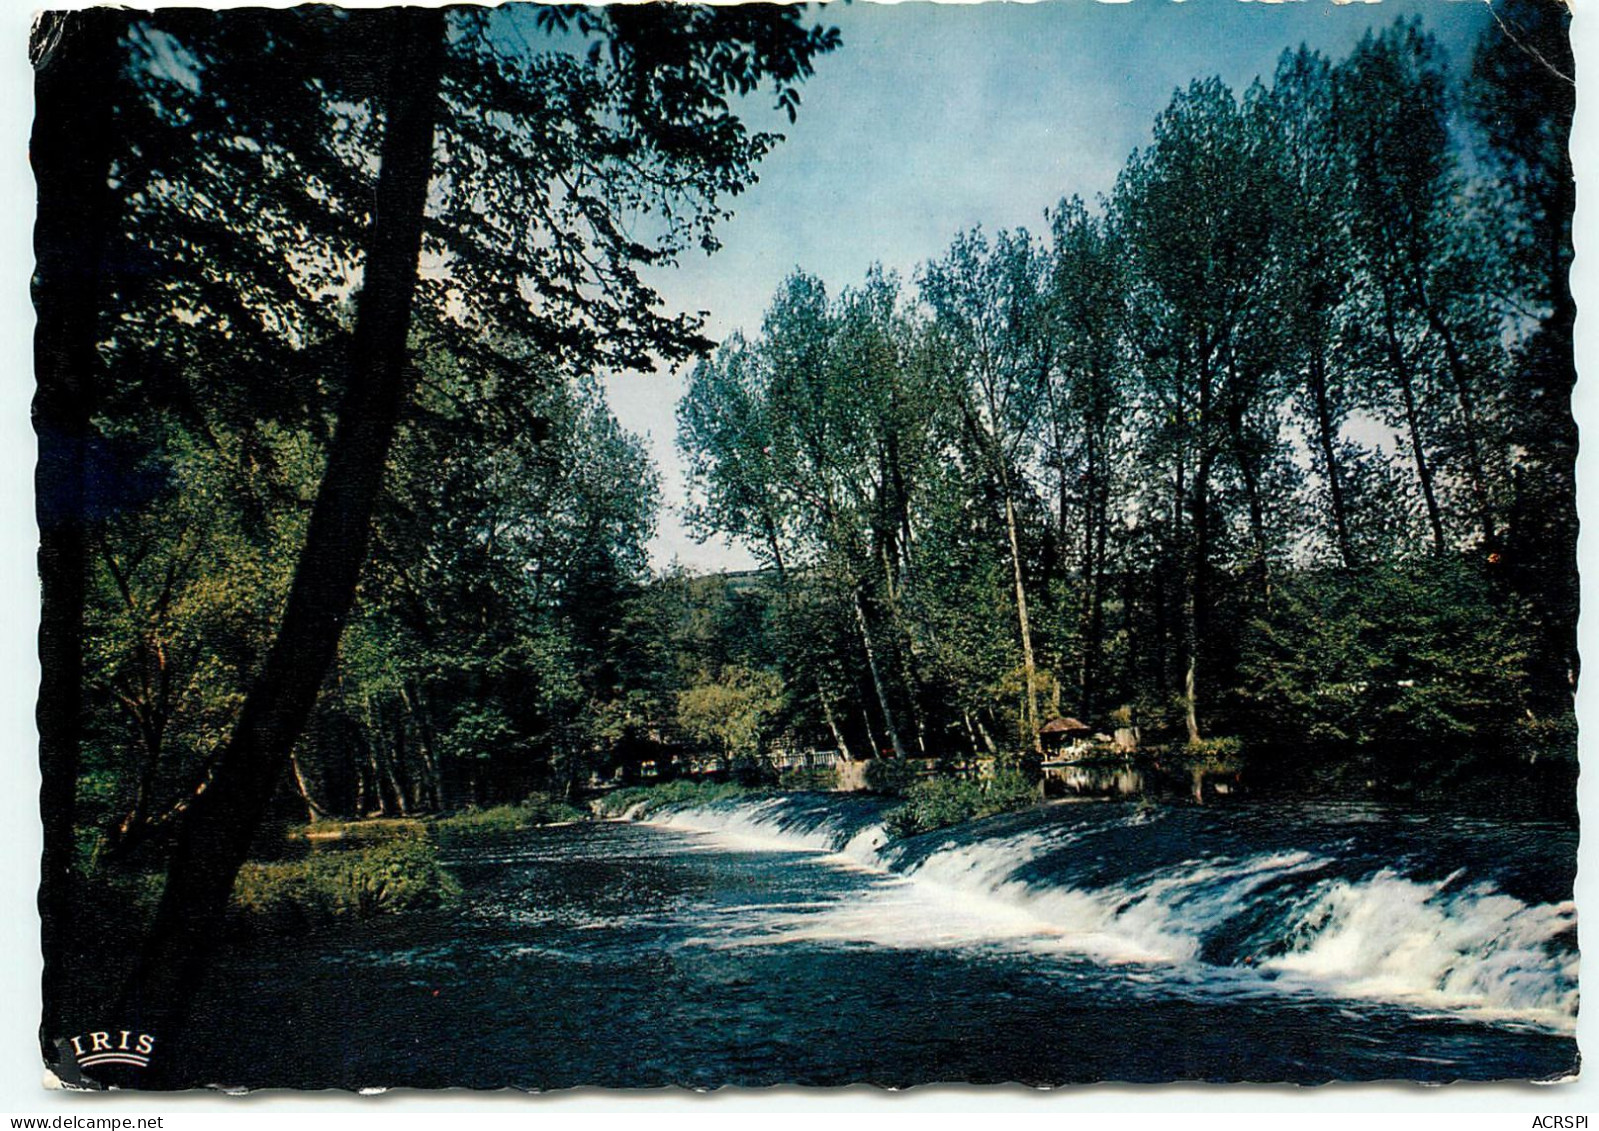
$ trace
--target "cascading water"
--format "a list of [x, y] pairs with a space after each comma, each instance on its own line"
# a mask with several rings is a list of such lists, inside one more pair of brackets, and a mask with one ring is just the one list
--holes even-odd
[[[1303, 993], [1377, 1001], [1571, 1032], [1578, 996], [1570, 836], [1545, 828], [1540, 838], [1494, 828], [1483, 844], [1483, 823], [1445, 817], [1390, 816], [1371, 807], [1312, 806], [1227, 810], [1093, 803], [1060, 805], [891, 843], [879, 823], [881, 805], [806, 794], [670, 809], [650, 819], [661, 826], [708, 835], [721, 847], [816, 852], [824, 865], [877, 868], [884, 879], [833, 903], [755, 913], [713, 943], [726, 946], [826, 940], [908, 948], [982, 946], [1079, 953], [1103, 962], [1167, 965], [1185, 991]], [[1517, 840], [1519, 856], [1497, 855], [1507, 839]]]
[[[195, 1027], [180, 1037], [200, 1079], [246, 1086], [292, 1078], [308, 1086], [610, 1087], [965, 1082], [1448, 1080], [1561, 1079], [1575, 1072], [1576, 946], [1571, 898], [1576, 832], [1557, 826], [1340, 805], [1141, 806], [1122, 802], [1066, 802], [899, 841], [881, 828], [890, 803], [865, 796], [794, 794], [670, 809], [640, 821], [592, 822], [484, 836], [452, 845], [446, 862], [462, 888], [456, 906], [239, 947], [216, 967]], [[238, 1041], [237, 1017], [249, 1017], [251, 1041]]]

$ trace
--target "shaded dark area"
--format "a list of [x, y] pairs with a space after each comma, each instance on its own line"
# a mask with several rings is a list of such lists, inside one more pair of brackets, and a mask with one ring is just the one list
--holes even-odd
[[[597, 644], [567, 612], [613, 604], [641, 579], [654, 479], [594, 392], [602, 366], [648, 370], [705, 349], [696, 319], [664, 310], [639, 270], [715, 244], [713, 227], [779, 136], [746, 129], [732, 100], [765, 91], [793, 122], [801, 83], [839, 38], [792, 9], [660, 6], [637, 9], [444, 9], [97, 12], [45, 17], [34, 44], [40, 102], [33, 152], [40, 179], [39, 497], [46, 612], [41, 712], [47, 821], [46, 918], [62, 922], [77, 869], [92, 871], [82, 890], [119, 889], [138, 906], [158, 891], [153, 917], [128, 923], [137, 944], [122, 991], [72, 986], [133, 1031], [173, 1037], [225, 914], [234, 880], [287, 781], [312, 819], [327, 812], [311, 793], [318, 763], [355, 778], [354, 815], [402, 813], [573, 787], [579, 771], [529, 741], [572, 728], [588, 697], [576, 651]], [[42, 1047], [57, 1064], [62, 1034], [99, 1023], [60, 1008], [53, 968]], [[358, 716], [318, 726], [318, 708], [358, 681]], [[459, 647], [487, 678], [453, 697]], [[159, 1054], [126, 1077], [158, 1083], [166, 1066]], [[633, 486], [623, 500], [600, 498], [621, 467]], [[302, 740], [320, 732], [341, 736], [321, 757]], [[525, 756], [471, 772], [508, 744]]]

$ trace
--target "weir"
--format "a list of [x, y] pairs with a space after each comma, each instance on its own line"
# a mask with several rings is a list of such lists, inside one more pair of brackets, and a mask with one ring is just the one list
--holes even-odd
[[[1360, 806], [1260, 803], [1208, 807], [1087, 801], [1047, 805], [909, 839], [889, 840], [882, 827], [893, 801], [852, 795], [786, 794], [659, 811], [649, 821], [598, 821], [498, 833], [453, 844], [445, 860], [462, 888], [458, 906], [286, 939], [244, 940], [215, 971], [198, 1024], [179, 1050], [201, 1079], [259, 1087], [290, 1074], [312, 1087], [359, 1087], [402, 1078], [422, 1086], [535, 1088], [957, 1082], [1061, 1085], [1092, 1082], [1565, 1079], [1575, 1071], [1576, 954], [1570, 894], [1573, 829]], [[252, 1018], [253, 1041], [236, 1041], [238, 1015]]]
[[796, 794], [671, 808], [653, 814], [649, 823], [695, 834], [722, 850], [809, 853], [812, 866], [875, 870], [884, 880], [824, 909], [754, 916], [740, 937], [742, 946], [824, 940], [903, 948], [997, 947], [1040, 954], [1074, 954], [1112, 965], [1149, 964], [1187, 992], [1262, 993], [1368, 1000], [1473, 1019], [1572, 1032], [1577, 1008], [1577, 961], [1569, 831], [1354, 805], [1261, 805], [1226, 809], [1091, 802], [1063, 803], [891, 842], [880, 823], [890, 804], [878, 799]]

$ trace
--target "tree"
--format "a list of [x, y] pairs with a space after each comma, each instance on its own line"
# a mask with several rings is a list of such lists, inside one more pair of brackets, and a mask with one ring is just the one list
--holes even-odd
[[[235, 438], [220, 432], [221, 448], [199, 443], [182, 431], [159, 442], [165, 457], [158, 464], [125, 468], [129, 481], [144, 484], [137, 505], [118, 508], [97, 523], [91, 588], [85, 627], [92, 658], [91, 703], [114, 702], [119, 726], [90, 712], [117, 761], [130, 762], [121, 809], [105, 833], [105, 852], [117, 858], [170, 831], [204, 783], [254, 673], [289, 581], [287, 561], [304, 535], [304, 508], [289, 502], [314, 483], [316, 459], [300, 434], [264, 423], [252, 443], [255, 473], [243, 478], [223, 450]], [[107, 423], [104, 438], [114, 451], [151, 442], [149, 434], [134, 438]], [[131, 432], [151, 422], [128, 422]]]
[[1273, 163], [1231, 93], [1218, 79], [1192, 83], [1157, 119], [1152, 147], [1134, 155], [1119, 179], [1112, 203], [1114, 222], [1133, 259], [1129, 290], [1147, 437], [1141, 458], [1149, 468], [1160, 468], [1170, 491], [1169, 501], [1150, 506], [1165, 510], [1168, 548], [1179, 571], [1181, 700], [1189, 742], [1199, 742], [1200, 650], [1212, 595], [1212, 558], [1223, 526], [1216, 511], [1221, 470], [1231, 458], [1248, 496], [1256, 562], [1263, 566], [1266, 551], [1260, 514], [1263, 484], [1243, 431], [1244, 422], [1266, 396], [1262, 378], [1271, 371], [1270, 359], [1250, 356], [1249, 324], [1259, 313], [1269, 277], [1273, 239], [1271, 202], [1281, 189]]
[[[300, 176], [290, 229], [316, 221], [355, 235], [359, 272], [344, 380], [319, 489], [279, 629], [205, 792], [195, 801], [176, 840], [161, 908], [129, 988], [128, 1008], [158, 1033], [177, 1020], [255, 825], [309, 713], [352, 604], [386, 460], [411, 390], [407, 342], [422, 252], [444, 262], [420, 290], [458, 339], [496, 342], [501, 372], [527, 357], [544, 356], [556, 372], [573, 372], [601, 361], [646, 364], [652, 355], [679, 357], [702, 344], [689, 321], [655, 313], [655, 295], [638, 280], [637, 263], [667, 261], [692, 238], [709, 247], [719, 198], [743, 187], [774, 136], [746, 132], [727, 99], [770, 82], [791, 117], [813, 57], [836, 47], [837, 33], [803, 27], [796, 10], [651, 9], [541, 12], [543, 26], [591, 46], [586, 54], [506, 52], [493, 14], [412, 10], [362, 14], [290, 13], [236, 17], [264, 29], [272, 48], [253, 70], [206, 64], [205, 49], [225, 40], [196, 36], [197, 52], [165, 52], [197, 102], [235, 121], [242, 150], [276, 154], [289, 184]], [[243, 266], [203, 285], [203, 316], [241, 321], [284, 313], [267, 279]], [[368, 207], [354, 224], [312, 172], [341, 165], [377, 169]], [[378, 59], [370, 70], [323, 74], [302, 50], [317, 44], [336, 47], [332, 60]], [[251, 84], [294, 96], [289, 128], [261, 115]], [[664, 218], [651, 245], [624, 234], [622, 213], [648, 207]], [[204, 223], [191, 198], [148, 202], [152, 211]], [[284, 213], [253, 207], [247, 239], [279, 222]], [[310, 344], [290, 334], [288, 354], [298, 361]], [[146, 80], [172, 85], [172, 66]], [[361, 148], [381, 130], [380, 152]], [[297, 64], [275, 75], [272, 59]]]
[[[694, 488], [706, 500], [690, 513], [704, 537], [718, 531], [739, 539], [778, 570], [785, 585], [798, 567], [824, 569], [838, 582], [854, 621], [883, 725], [896, 758], [908, 752], [898, 716], [907, 707], [922, 739], [925, 731], [909, 655], [911, 641], [899, 604], [899, 588], [909, 564], [911, 502], [932, 449], [929, 421], [936, 408], [913, 324], [901, 308], [897, 282], [874, 268], [863, 287], [831, 300], [819, 280], [799, 273], [784, 282], [766, 315], [759, 340], [749, 344], [737, 337], [695, 370], [679, 414], [679, 445], [690, 462]], [[824, 717], [839, 682], [830, 664], [821, 664], [803, 684], [813, 686]], [[842, 746], [836, 719], [829, 725]]]
[[[1490, 554], [1499, 550], [1498, 500], [1492, 485], [1504, 457], [1492, 442], [1492, 398], [1481, 391], [1484, 376], [1493, 377], [1497, 330], [1484, 305], [1483, 268], [1473, 262], [1472, 240], [1459, 221], [1462, 192], [1449, 138], [1447, 82], [1437, 44], [1414, 23], [1401, 21], [1377, 36], [1368, 35], [1338, 70], [1342, 131], [1349, 156], [1361, 268], [1377, 303], [1380, 334], [1401, 404], [1437, 554], [1442, 555], [1448, 543], [1437, 471], [1422, 432], [1423, 419], [1456, 437], [1460, 454], [1456, 465], [1465, 480], [1477, 536]], [[1452, 414], [1436, 403], [1428, 413], [1421, 382], [1433, 366], [1427, 355], [1442, 361], [1453, 395]]]
[[1024, 689], [1024, 744], [1039, 748], [1037, 669], [1028, 604], [1018, 507], [1026, 488], [1023, 470], [1033, 443], [1052, 361], [1044, 295], [1047, 262], [1026, 232], [1001, 233], [992, 248], [979, 231], [960, 235], [943, 260], [926, 268], [922, 277], [923, 298], [932, 309], [949, 368], [948, 393], [961, 414], [964, 438], [978, 455], [984, 472], [997, 484], [1009, 549], [1022, 658]]
[[47, 1058], [62, 1027], [61, 963], [70, 963], [75, 949], [70, 929], [75, 880], [75, 797], [79, 779], [83, 708], [83, 614], [87, 582], [92, 485], [86, 481], [94, 451], [91, 421], [106, 381], [93, 333], [106, 286], [106, 244], [117, 203], [106, 175], [114, 140], [110, 114], [119, 19], [109, 10], [45, 14], [37, 21], [29, 53], [36, 71], [38, 105], [30, 149], [40, 197], [34, 247], [37, 263], [32, 292], [38, 312], [34, 342], [37, 384], [32, 415], [40, 449], [35, 488], [40, 535], [39, 568], [43, 582], [39, 645], [42, 674], [37, 719], [40, 734], [41, 804], [45, 829], [40, 898], [45, 959], [41, 1040]]
[[1285, 296], [1279, 307], [1287, 325], [1286, 364], [1291, 366], [1309, 429], [1337, 558], [1350, 571], [1360, 566], [1353, 479], [1358, 458], [1340, 432], [1355, 403], [1341, 359], [1342, 322], [1351, 285], [1350, 206], [1346, 152], [1339, 146], [1337, 89], [1329, 61], [1303, 48], [1281, 56], [1271, 87], [1252, 101], [1254, 127], [1269, 134], [1288, 190], [1277, 197], [1277, 281]]
[[748, 547], [758, 559], [786, 577], [785, 547], [791, 540], [792, 491], [774, 464], [774, 439], [761, 360], [740, 334], [734, 334], [709, 358], [696, 365], [678, 410], [678, 447], [687, 461], [690, 499], [698, 497], [703, 502], [691, 502], [685, 516], [688, 527], [706, 538], [717, 532]]
[[1512, 581], [1538, 612], [1544, 641], [1533, 662], [1540, 706], [1566, 711], [1578, 669], [1575, 630], [1578, 597], [1574, 471], [1577, 435], [1569, 399], [1575, 381], [1574, 342], [1575, 305], [1569, 282], [1575, 190], [1569, 145], [1575, 102], [1574, 65], [1566, 7], [1543, 0], [1510, 0], [1494, 7], [1495, 18], [1476, 49], [1466, 102], [1477, 130], [1477, 154], [1493, 175], [1502, 254], [1512, 270], [1501, 302], [1516, 340], [1507, 391], [1511, 405], [1509, 438], [1521, 452], [1513, 470], [1512, 503], [1505, 539], [1505, 566]]
[[1087, 718], [1096, 715], [1101, 697], [1107, 574], [1113, 523], [1112, 501], [1123, 442], [1119, 421], [1128, 404], [1121, 354], [1125, 341], [1125, 311], [1121, 299], [1122, 269], [1120, 252], [1104, 218], [1092, 216], [1079, 198], [1063, 201], [1052, 217], [1053, 239], [1049, 293], [1050, 331], [1055, 340], [1055, 361], [1047, 388], [1050, 449], [1047, 458], [1057, 473], [1056, 517], [1062, 558], [1071, 558], [1067, 535], [1073, 511], [1077, 511], [1076, 568], [1080, 583], [1076, 629], [1080, 640], [1077, 685], [1080, 712]]
[[444, 48], [444, 14], [438, 11], [408, 10], [394, 17], [386, 47], [392, 87], [383, 103], [387, 122], [354, 329], [354, 365], [280, 625], [205, 792], [196, 799], [175, 838], [161, 903], [131, 979], [126, 1002], [145, 1031], [166, 1034], [195, 982], [223, 914], [230, 888], [331, 662], [356, 592], [384, 466], [411, 380], [404, 358], [425, 198], [433, 159], [434, 104]]
[[[1516, 3], [1480, 49], [1470, 103], [1485, 125], [1478, 161], [1466, 162], [1447, 69], [1432, 39], [1411, 22], [1371, 35], [1338, 65], [1304, 48], [1284, 53], [1271, 80], [1237, 97], [1217, 78], [1179, 90], [1100, 211], [1071, 199], [1052, 212], [1048, 251], [1021, 234], [966, 234], [919, 274], [921, 309], [902, 310], [880, 276], [836, 296], [803, 272], [784, 283], [757, 337], [736, 339], [693, 377], [680, 439], [694, 466], [699, 532], [732, 535], [778, 571], [784, 596], [766, 630], [794, 699], [843, 746], [858, 732], [929, 753], [1002, 751], [1012, 718], [1024, 744], [1047, 694], [1076, 693], [1081, 718], [1114, 713], [1163, 737], [1237, 731], [1267, 767], [1292, 744], [1297, 711], [1330, 761], [1352, 767], [1391, 735], [1403, 736], [1406, 764], [1473, 759], [1491, 743], [1561, 735], [1570, 631], [1568, 412], [1569, 342], [1558, 348], [1566, 246], [1561, 115], [1569, 100], [1558, 56], [1564, 16]], [[1388, 673], [1352, 707], [1341, 698], [1368, 663]], [[1538, 604], [1548, 647], [1530, 648], [1521, 628]], [[1493, 216], [1494, 175], [1512, 187], [1504, 223]], [[1498, 246], [1516, 270], [1494, 267]]]
[[759, 765], [769, 736], [770, 723], [783, 709], [783, 686], [781, 678], [772, 672], [731, 665], [722, 669], [714, 679], [705, 675], [678, 695], [678, 722], [689, 735], [717, 747], [725, 770], [732, 772]]

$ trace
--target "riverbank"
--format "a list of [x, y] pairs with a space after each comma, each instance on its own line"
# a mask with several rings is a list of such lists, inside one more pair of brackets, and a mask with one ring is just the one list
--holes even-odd
[[[590, 812], [537, 795], [521, 803], [426, 817], [376, 818], [269, 827], [257, 838], [251, 858], [241, 867], [230, 895], [226, 931], [237, 944], [264, 939], [282, 940], [343, 931], [368, 921], [452, 911], [459, 906], [462, 888], [447, 862], [447, 856], [481, 840], [592, 819]], [[83, 853], [85, 896], [76, 919], [77, 960], [63, 986], [69, 1012], [89, 1026], [120, 989], [118, 981], [126, 967], [126, 940], [145, 930], [160, 900], [165, 878], [141, 859], [103, 860], [93, 851]]]
[[286, 860], [246, 862], [235, 882], [232, 901], [236, 926], [249, 930], [289, 930], [320, 926], [345, 918], [362, 918], [452, 906], [461, 890], [442, 859], [442, 852], [484, 836], [510, 833], [590, 819], [589, 813], [561, 801], [535, 795], [520, 803], [428, 817], [318, 823], [286, 831], [289, 844], [304, 843], [309, 851]]
[[1466, 759], [1403, 748], [1364, 750], [1334, 758], [1309, 747], [1298, 749], [1246, 748], [1217, 741], [1195, 749], [1182, 742], [1121, 753], [1093, 751], [1032, 762], [1028, 776], [983, 762], [966, 766], [961, 774], [932, 759], [882, 759], [850, 764], [847, 776], [829, 768], [810, 771], [803, 785], [780, 781], [769, 786], [741, 787], [735, 782], [685, 781], [612, 789], [590, 803], [621, 811], [631, 804], [711, 799], [703, 790], [780, 789], [825, 792], [861, 790], [878, 795], [903, 797], [908, 807], [900, 825], [908, 835], [1034, 804], [1040, 797], [1100, 796], [1165, 803], [1233, 804], [1250, 799], [1286, 803], [1386, 803], [1464, 814], [1555, 820], [1576, 827], [1578, 763], [1573, 759], [1520, 748]]

